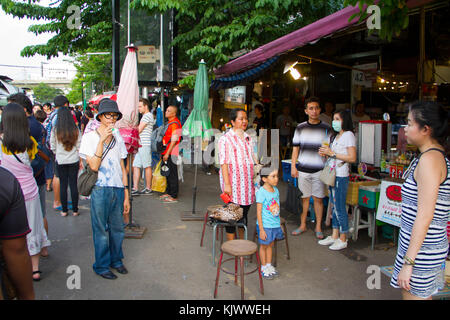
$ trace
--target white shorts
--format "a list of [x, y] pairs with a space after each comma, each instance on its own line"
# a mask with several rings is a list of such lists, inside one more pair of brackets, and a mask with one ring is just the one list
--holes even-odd
[[152, 163], [151, 147], [149, 146], [141, 146], [143, 147], [139, 148], [138, 152], [135, 156], [132, 167], [144, 168], [151, 167]]
[[298, 174], [299, 174], [298, 179], [298, 184], [299, 188], [302, 193], [302, 198], [309, 198], [312, 196], [318, 198], [325, 198], [325, 184], [319, 179], [321, 171], [314, 173], [305, 173], [299, 171]]

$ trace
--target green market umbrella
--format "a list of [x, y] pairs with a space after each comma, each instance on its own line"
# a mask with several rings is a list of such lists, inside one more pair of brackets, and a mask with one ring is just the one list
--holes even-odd
[[199, 137], [203, 139], [208, 139], [212, 136], [211, 123], [208, 114], [209, 92], [209, 82], [205, 63], [203, 58], [199, 65], [199, 68], [197, 73], [194, 91], [194, 107], [188, 118], [183, 126], [182, 131], [183, 135], [188, 136], [192, 138]]
[[[205, 62], [204, 62], [203, 58], [199, 64], [199, 68], [196, 77], [194, 92], [194, 107], [182, 128], [183, 135], [192, 138], [210, 139], [212, 135], [212, 126], [208, 114], [209, 92], [209, 84], [207, 71]], [[197, 164], [195, 163], [195, 169], [193, 193], [193, 206], [191, 214], [187, 213], [182, 218], [182, 220], [202, 220], [201, 216], [195, 213], [196, 196], [197, 186]]]

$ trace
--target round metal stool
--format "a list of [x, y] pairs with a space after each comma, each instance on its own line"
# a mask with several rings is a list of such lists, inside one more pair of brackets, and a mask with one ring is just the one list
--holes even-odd
[[[262, 280], [260, 260], [257, 248], [257, 244], [251, 241], [247, 240], [230, 240], [222, 244], [221, 249], [221, 253], [217, 269], [217, 274], [216, 278], [214, 294], [214, 298], [216, 298], [218, 289], [219, 279], [221, 268], [223, 256], [224, 253], [233, 256], [235, 260], [235, 284], [237, 284], [238, 270], [238, 264], [237, 262], [239, 257], [240, 263], [241, 293], [241, 300], [244, 300], [244, 276], [258, 271], [259, 278], [260, 282], [260, 286], [261, 294], [264, 294], [263, 282]], [[254, 254], [256, 255], [257, 263], [257, 269], [250, 272], [244, 273], [244, 257]], [[225, 260], [227, 261], [231, 259]]]

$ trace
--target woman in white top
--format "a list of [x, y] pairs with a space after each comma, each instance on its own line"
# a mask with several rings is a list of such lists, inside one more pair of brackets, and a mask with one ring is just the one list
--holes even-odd
[[81, 134], [74, 120], [70, 111], [67, 107], [61, 107], [58, 111], [56, 124], [51, 133], [51, 137], [50, 141], [51, 149], [55, 154], [56, 164], [60, 180], [60, 195], [62, 207], [61, 216], [67, 216], [68, 210], [67, 190], [69, 185], [71, 193], [73, 216], [78, 216], [78, 200], [79, 198], [77, 184], [80, 157], [79, 156], [79, 152], [81, 140]]
[[335, 186], [330, 188], [330, 200], [333, 205], [332, 225], [333, 231], [331, 236], [318, 242], [322, 245], [332, 245], [328, 248], [332, 250], [340, 250], [347, 247], [347, 234], [349, 230], [348, 219], [346, 208], [346, 198], [349, 181], [349, 163], [354, 163], [356, 160], [356, 146], [355, 137], [352, 131], [353, 127], [350, 111], [345, 110], [334, 113], [332, 124], [333, 129], [337, 134], [332, 142], [330, 147], [324, 146], [319, 149], [319, 155], [329, 157], [335, 160], [336, 176]]

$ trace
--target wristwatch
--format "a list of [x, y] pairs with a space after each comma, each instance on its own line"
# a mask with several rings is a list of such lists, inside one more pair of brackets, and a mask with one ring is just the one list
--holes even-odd
[[336, 153], [333, 152], [333, 155], [329, 157], [335, 159], [336, 159]]

